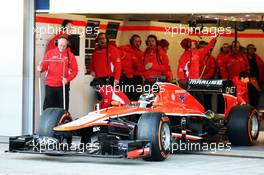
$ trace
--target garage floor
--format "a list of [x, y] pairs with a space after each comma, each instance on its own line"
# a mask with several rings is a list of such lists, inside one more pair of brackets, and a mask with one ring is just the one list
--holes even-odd
[[264, 174], [264, 132], [261, 132], [257, 146], [249, 147], [234, 147], [229, 151], [217, 151], [213, 153], [209, 151], [185, 153], [179, 153], [169, 156], [168, 160], [161, 162], [147, 162], [140, 159], [136, 160], [118, 159], [107, 159], [80, 157], [53, 157], [42, 155], [30, 155], [15, 153], [5, 153], [4, 151], [8, 149], [8, 144], [3, 142], [7, 140], [2, 139], [2, 143], [0, 143], [0, 175], [12, 175], [16, 174], [23, 175], [44, 175], [59, 174], [70, 175], [87, 174], [100, 175], [104, 173], [117, 175], [120, 174], [124, 175], [125, 174], [156, 175], [167, 174], [199, 174], [228, 174], [232, 175], [237, 174], [241, 175], [244, 174]]

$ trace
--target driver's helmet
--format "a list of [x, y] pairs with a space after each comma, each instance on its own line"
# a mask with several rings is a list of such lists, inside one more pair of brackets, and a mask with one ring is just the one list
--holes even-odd
[[153, 94], [142, 94], [139, 99], [138, 101], [140, 105], [140, 107], [146, 107], [154, 101], [155, 97], [155, 95]]

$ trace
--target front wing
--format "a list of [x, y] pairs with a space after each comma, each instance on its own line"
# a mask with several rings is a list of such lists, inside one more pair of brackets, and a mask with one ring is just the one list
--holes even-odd
[[[117, 140], [111, 141], [107, 140], [103, 142], [98, 145], [99, 151], [94, 151], [83, 149], [79, 147], [75, 148], [71, 145], [70, 147], [65, 148], [65, 144], [59, 144], [56, 139], [45, 137], [40, 143], [40, 137], [36, 135], [25, 135], [23, 136], [17, 136], [9, 138], [9, 150], [6, 152], [19, 153], [41, 154], [52, 155], [75, 156], [99, 157], [104, 158], [126, 158], [130, 159], [141, 158], [146, 158], [151, 156], [151, 145], [150, 141], [144, 140], [121, 140], [115, 141]], [[48, 142], [43, 142], [44, 139]]]

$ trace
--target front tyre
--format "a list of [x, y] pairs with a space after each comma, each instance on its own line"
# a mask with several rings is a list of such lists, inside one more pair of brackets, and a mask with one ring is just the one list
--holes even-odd
[[165, 160], [170, 152], [171, 142], [171, 133], [170, 129], [169, 118], [167, 117], [162, 113], [145, 113], [147, 114], [142, 114], [138, 122], [137, 137], [137, 139], [142, 140], [149, 140], [151, 143], [151, 156], [146, 158], [144, 158], [144, 160], [155, 161], [160, 161]]
[[[40, 136], [42, 136], [56, 138], [58, 137], [53, 129], [55, 127], [62, 124], [72, 121], [69, 112], [61, 108], [47, 108], [43, 113], [41, 116], [38, 131], [37, 129], [37, 134]], [[71, 137], [67, 137], [67, 142], [71, 142]]]

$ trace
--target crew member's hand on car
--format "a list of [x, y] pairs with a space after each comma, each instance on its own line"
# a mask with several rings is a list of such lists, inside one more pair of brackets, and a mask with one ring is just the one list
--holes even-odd
[[148, 70], [152, 68], [153, 64], [154, 63], [149, 62], [151, 63], [147, 63], [145, 66], [145, 69]]

